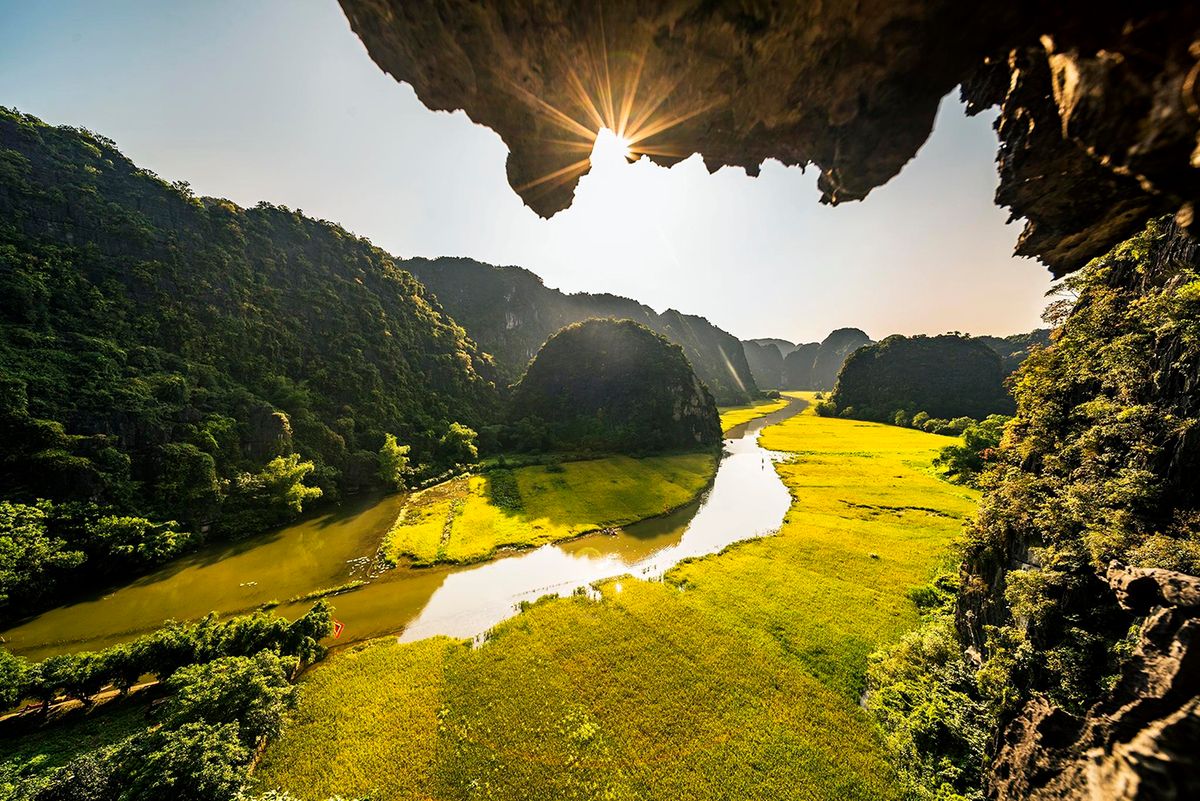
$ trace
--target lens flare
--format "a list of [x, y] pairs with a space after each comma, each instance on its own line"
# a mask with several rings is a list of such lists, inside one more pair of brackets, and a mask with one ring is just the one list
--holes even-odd
[[667, 103], [682, 78], [656, 74], [647, 64], [648, 47], [622, 46], [611, 52], [600, 25], [596, 41], [584, 56], [575, 58], [567, 72], [568, 98], [564, 108], [556, 107], [511, 79], [509, 86], [515, 98], [525, 103], [550, 124], [555, 134], [541, 139], [548, 149], [560, 151], [562, 166], [517, 187], [518, 193], [536, 189], [546, 192], [575, 181], [595, 163], [619, 157], [633, 163], [644, 155], [682, 160], [691, 154], [671, 145], [669, 134], [672, 129], [722, 104], [721, 98], [693, 106]]

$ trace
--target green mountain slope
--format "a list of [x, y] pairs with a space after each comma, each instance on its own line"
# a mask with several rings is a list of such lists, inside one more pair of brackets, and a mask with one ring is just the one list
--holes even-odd
[[739, 340], [700, 317], [669, 310], [661, 313], [630, 299], [609, 294], [565, 293], [545, 286], [538, 276], [520, 267], [498, 267], [463, 258], [411, 259], [402, 264], [433, 292], [449, 314], [464, 327], [481, 349], [493, 356], [501, 376], [515, 382], [550, 335], [567, 325], [592, 318], [632, 319], [681, 346], [695, 371], [721, 405], [745, 404], [759, 393]]
[[[453, 420], [476, 426], [492, 417], [495, 394], [491, 366], [421, 285], [388, 254], [334, 224], [268, 205], [245, 210], [226, 200], [194, 197], [186, 184], [169, 185], [124, 158], [112, 142], [86, 131], [49, 126], [31, 117], [0, 108], [0, 424], [5, 442], [0, 463], [0, 498], [26, 505], [45, 498], [56, 504], [38, 525], [60, 550], [79, 555], [50, 565], [42, 580], [114, 566], [113, 553], [135, 553], [141, 562], [164, 558], [145, 550], [147, 531], [103, 539], [93, 524], [106, 514], [180, 521], [170, 529], [195, 534], [212, 526], [234, 535], [261, 528], [293, 514], [318, 486], [327, 498], [377, 484], [378, 452], [388, 433], [411, 445], [414, 465], [436, 469], [443, 458], [438, 441]], [[19, 573], [32, 557], [20, 551], [13, 557]], [[17, 527], [0, 517], [0, 540]], [[0, 586], [8, 573], [7, 556], [0, 560]], [[20, 510], [13, 519], [28, 522], [32, 513]]]
[[1005, 373], [1000, 356], [985, 343], [977, 339], [948, 334], [934, 337], [893, 335], [879, 342], [859, 348], [849, 355], [841, 369], [831, 400], [841, 413], [862, 419], [891, 422], [898, 410], [910, 415], [923, 411], [936, 418], [971, 417], [981, 419], [991, 414], [1011, 414], [1015, 407], [1004, 386]]
[[627, 320], [595, 319], [565, 327], [546, 342], [513, 392], [511, 415], [517, 420], [533, 418], [553, 449], [643, 453], [670, 450], [692, 450], [719, 446], [722, 434], [714, 399], [694, 373], [681, 348], [639, 324]]

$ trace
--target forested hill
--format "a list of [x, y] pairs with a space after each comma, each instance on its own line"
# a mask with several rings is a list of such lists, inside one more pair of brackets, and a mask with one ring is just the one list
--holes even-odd
[[553, 333], [568, 325], [591, 318], [625, 318], [642, 324], [682, 347], [695, 372], [721, 404], [744, 403], [758, 393], [740, 341], [701, 317], [669, 310], [661, 314], [633, 300], [609, 294], [565, 293], [545, 286], [537, 275], [520, 267], [498, 267], [462, 258], [441, 258], [433, 260], [414, 258], [402, 263], [435, 294], [450, 315], [465, 328], [482, 350], [492, 355], [501, 374], [511, 382], [522, 376], [530, 360]]
[[[495, 400], [492, 367], [423, 287], [386, 253], [334, 224], [268, 205], [245, 210], [226, 200], [194, 197], [186, 184], [170, 185], [134, 165], [103, 137], [0, 109], [0, 426], [4, 444], [0, 466], [0, 538], [27, 522], [53, 553], [69, 553], [46, 568], [43, 584], [59, 573], [105, 562], [118, 552], [134, 563], [161, 559], [151, 521], [178, 520], [164, 550], [213, 523], [233, 534], [261, 527], [295, 510], [319, 488], [328, 497], [378, 483], [379, 451], [389, 433], [411, 446], [413, 463], [433, 469], [454, 458], [454, 444], [441, 441], [453, 421], [475, 426], [491, 417]], [[6, 571], [14, 560], [38, 578], [35, 555], [21, 553], [0, 557], [0, 605], [23, 594]], [[106, 515], [148, 518], [103, 537], [93, 524]], [[40, 498], [56, 503], [31, 511]]]
[[1015, 406], [1003, 383], [1006, 375], [1000, 355], [980, 339], [951, 334], [930, 337], [894, 335], [856, 350], [845, 360], [830, 400], [840, 415], [886, 422], [909, 419], [920, 411], [935, 418], [955, 418], [963, 416], [981, 419], [991, 414], [1012, 414]]
[[720, 446], [722, 433], [717, 410], [709, 390], [698, 380], [680, 347], [631, 320], [592, 319], [560, 329], [545, 343], [514, 390], [510, 415], [514, 424], [537, 433], [539, 446], [557, 450], [633, 453], [714, 448]]

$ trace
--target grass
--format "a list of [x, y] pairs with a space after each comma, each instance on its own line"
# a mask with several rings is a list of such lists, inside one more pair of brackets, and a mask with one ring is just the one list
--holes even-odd
[[788, 404], [789, 400], [785, 398], [766, 400], [751, 404], [740, 405], [720, 408], [720, 422], [723, 432], [727, 432], [732, 428], [783, 408]]
[[418, 565], [471, 562], [489, 558], [500, 548], [534, 546], [578, 536], [583, 533], [626, 524], [665, 513], [690, 501], [709, 484], [716, 468], [716, 455], [704, 453], [636, 458], [620, 456], [555, 464], [493, 469], [479, 474], [462, 476], [414, 494], [383, 541], [384, 556], [394, 562], [405, 558]]
[[442, 639], [402, 645], [388, 639], [358, 654], [335, 655], [304, 679], [299, 718], [269, 750], [258, 777], [263, 788], [282, 786], [307, 798], [372, 793], [376, 799], [456, 798], [595, 799], [889, 799], [899, 797], [875, 724], [857, 704], [868, 654], [918, 622], [907, 591], [930, 577], [975, 499], [973, 492], [939, 481], [929, 465], [945, 438], [905, 429], [814, 416], [810, 410], [765, 431], [765, 446], [793, 452], [792, 460], [777, 467], [795, 500], [779, 535], [734, 545], [722, 553], [678, 565], [662, 583], [623, 578], [602, 584], [600, 601], [580, 596], [540, 602], [496, 628], [488, 642], [474, 650]]

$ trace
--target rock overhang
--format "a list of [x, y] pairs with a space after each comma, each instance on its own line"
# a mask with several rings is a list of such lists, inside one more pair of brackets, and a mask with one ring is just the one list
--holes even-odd
[[960, 85], [969, 113], [998, 106], [1000, 184], [995, 200], [1026, 221], [1016, 252], [1040, 258], [1058, 276], [1070, 272], [1137, 230], [1151, 216], [1171, 212], [1194, 231], [1192, 206], [1200, 192], [1200, 8], [1188, 3], [965, 3], [948, 0], [862, 0], [858, 3], [677, 1], [654, 4], [631, 2], [576, 3], [569, 0], [340, 0], [352, 27], [380, 68], [413, 86], [419, 99], [432, 110], [463, 110], [472, 120], [496, 131], [509, 147], [508, 181], [531, 209], [547, 218], [570, 205], [599, 129], [608, 128], [630, 141], [633, 154], [667, 166], [698, 152], [710, 170], [736, 165], [754, 176], [765, 159], [818, 168], [822, 203], [860, 200], [896, 175], [930, 135], [940, 99]]

